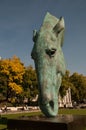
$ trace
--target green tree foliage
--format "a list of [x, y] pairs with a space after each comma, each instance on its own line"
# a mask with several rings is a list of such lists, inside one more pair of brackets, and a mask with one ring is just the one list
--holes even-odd
[[62, 79], [62, 83], [60, 89], [60, 93], [61, 97], [64, 97], [65, 93], [66, 95], [66, 91], [69, 87], [72, 88], [73, 86], [73, 85], [70, 81], [70, 72], [67, 70], [63, 78]]
[[63, 76], [62, 83], [60, 89], [60, 94], [63, 98], [66, 93], [66, 91], [70, 86], [71, 90], [72, 100], [78, 102], [82, 102], [85, 98], [86, 100], [86, 76], [81, 75], [83, 74], [74, 73], [71, 75], [70, 76], [70, 72], [67, 70], [64, 77]]
[[6, 75], [4, 75], [0, 73], [0, 102], [4, 101], [5, 100], [7, 99], [5, 98], [7, 94], [7, 79]]
[[27, 68], [26, 66], [25, 72], [23, 76], [23, 85], [22, 83], [24, 91], [24, 95], [26, 98], [27, 96], [29, 100], [33, 99], [38, 93], [38, 89], [37, 86], [38, 88], [37, 78], [36, 74], [35, 69], [34, 70], [32, 66], [28, 66]]
[[74, 101], [81, 102], [85, 99], [86, 99], [86, 76], [81, 75], [83, 74], [74, 73], [70, 76], [70, 80], [73, 85], [73, 86], [76, 88], [72, 89], [72, 98]]

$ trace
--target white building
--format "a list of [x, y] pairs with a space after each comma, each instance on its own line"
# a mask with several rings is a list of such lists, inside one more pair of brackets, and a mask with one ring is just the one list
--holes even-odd
[[71, 89], [69, 87], [67, 91], [66, 90], [66, 95], [62, 98], [59, 94], [59, 102], [58, 100], [59, 107], [61, 107], [72, 108], [73, 107], [71, 97]]

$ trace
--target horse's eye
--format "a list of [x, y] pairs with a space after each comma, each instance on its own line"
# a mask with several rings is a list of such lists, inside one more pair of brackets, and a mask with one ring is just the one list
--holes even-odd
[[56, 51], [56, 49], [54, 48], [50, 48], [52, 49], [46, 49], [46, 54], [50, 56], [51, 57], [53, 57]]

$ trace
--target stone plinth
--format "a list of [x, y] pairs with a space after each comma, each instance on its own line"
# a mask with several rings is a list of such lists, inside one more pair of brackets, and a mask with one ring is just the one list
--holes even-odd
[[86, 115], [84, 116], [83, 114], [83, 116], [67, 115], [58, 115], [57, 117], [53, 118], [47, 118], [43, 116], [36, 116], [26, 117], [22, 117], [15, 119], [9, 119], [8, 121], [8, 125], [7, 125], [9, 130], [51, 130], [49, 129], [58, 130], [85, 130], [86, 128]]

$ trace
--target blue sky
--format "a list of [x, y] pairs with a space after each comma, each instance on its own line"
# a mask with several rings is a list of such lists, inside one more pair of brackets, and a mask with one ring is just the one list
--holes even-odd
[[50, 12], [53, 15], [57, 17], [63, 16], [65, 20], [66, 29], [65, 32], [65, 38], [63, 48], [63, 50], [67, 66], [67, 68], [71, 73], [76, 72], [86, 75], [86, 0], [38, 0], [0, 0], [0, 56], [3, 58], [10, 58], [14, 55], [17, 55], [25, 65], [26, 66], [30, 65], [34, 65], [34, 63], [30, 55], [33, 45], [32, 36], [34, 28], [35, 29], [39, 29], [43, 21], [46, 12]]

